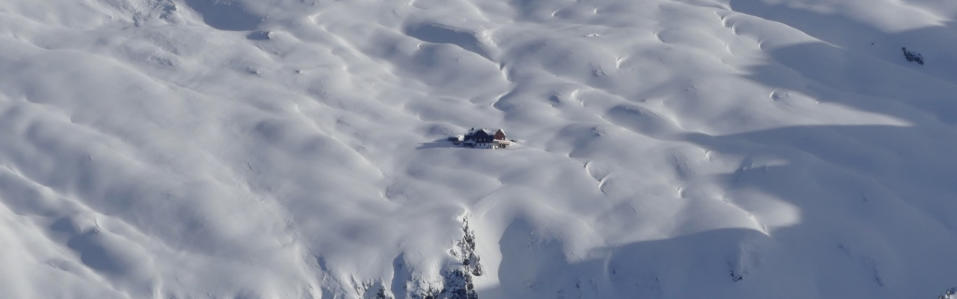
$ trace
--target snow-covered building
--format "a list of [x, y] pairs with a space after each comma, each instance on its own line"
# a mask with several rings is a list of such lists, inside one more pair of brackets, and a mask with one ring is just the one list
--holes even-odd
[[450, 139], [456, 144], [470, 147], [491, 148], [495, 149], [508, 147], [511, 143], [503, 129], [497, 129], [493, 131], [490, 129], [479, 129], [471, 128], [467, 134], [457, 136]]

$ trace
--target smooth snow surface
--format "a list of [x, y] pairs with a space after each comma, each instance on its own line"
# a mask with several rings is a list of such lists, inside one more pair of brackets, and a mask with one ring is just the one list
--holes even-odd
[[[387, 1], [349, 0], [0, 0], [0, 298], [412, 298], [443, 288], [443, 275], [459, 261], [453, 255], [467, 217], [484, 272], [473, 280], [479, 298], [936, 298], [957, 282], [957, 0], [635, 0], [631, 1], [435, 0]], [[520, 144], [505, 151], [458, 148], [440, 142], [473, 127], [503, 128]], [[905, 61], [901, 47], [922, 54], [925, 65]]]

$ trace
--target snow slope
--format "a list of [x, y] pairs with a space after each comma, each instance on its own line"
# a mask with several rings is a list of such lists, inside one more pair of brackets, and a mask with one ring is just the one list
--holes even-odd
[[[0, 298], [417, 298], [465, 284], [454, 274], [470, 251], [480, 257], [481, 275], [468, 274], [480, 298], [935, 298], [957, 284], [957, 157], [957, 2], [946, 0], [698, 0], [592, 1], [472, 0], [348, 1], [302, 0], [8, 0], [0, 2], [0, 185]], [[459, 149], [438, 141], [473, 127], [505, 128], [521, 145], [508, 150]], [[900, 48], [920, 52], [927, 64], [907, 63]], [[474, 234], [474, 248], [462, 239], [465, 220]]]

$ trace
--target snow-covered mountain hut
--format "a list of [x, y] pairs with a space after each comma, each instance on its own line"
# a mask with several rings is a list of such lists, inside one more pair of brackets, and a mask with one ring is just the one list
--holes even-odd
[[461, 144], [471, 147], [494, 148], [506, 148], [510, 143], [504, 130], [500, 129], [495, 130], [493, 134], [490, 129], [476, 129], [472, 128], [466, 135], [460, 137]]

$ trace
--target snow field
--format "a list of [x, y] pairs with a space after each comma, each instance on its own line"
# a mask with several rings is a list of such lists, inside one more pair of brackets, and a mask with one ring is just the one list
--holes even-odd
[[[926, 298], [957, 285], [957, 247], [955, 131], [955, 5], [948, 1], [729, 0], [645, 1], [341, 1], [86, 0], [80, 1], [6, 1], [0, 8], [0, 106], [0, 262], [0, 298], [373, 298], [379, 293], [404, 299], [442, 288], [443, 277], [458, 261], [448, 252], [462, 236], [462, 218], [468, 217], [485, 274], [473, 278], [477, 294], [484, 298]], [[493, 151], [429, 145], [473, 127], [505, 128], [520, 147]], [[923, 67], [903, 60], [901, 46], [921, 52], [928, 61]]]

